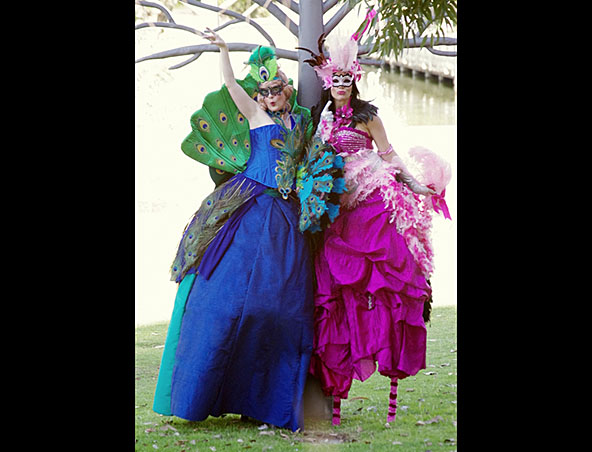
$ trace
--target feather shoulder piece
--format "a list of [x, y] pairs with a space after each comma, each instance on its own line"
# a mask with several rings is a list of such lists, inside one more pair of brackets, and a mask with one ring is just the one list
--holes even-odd
[[[182, 143], [181, 148], [184, 153], [195, 160], [219, 171], [234, 174], [244, 171], [250, 155], [249, 123], [236, 106], [224, 84], [221, 89], [206, 95], [202, 107], [193, 114], [190, 121], [192, 130]], [[257, 82], [248, 74], [245, 80], [236, 80], [249, 95], [253, 96], [256, 91]]]

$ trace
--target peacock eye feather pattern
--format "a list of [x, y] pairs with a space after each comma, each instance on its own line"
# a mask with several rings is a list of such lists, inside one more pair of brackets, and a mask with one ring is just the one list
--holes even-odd
[[270, 145], [281, 151], [282, 158], [277, 161], [276, 174], [275, 178], [278, 186], [277, 190], [284, 200], [289, 198], [296, 176], [296, 167], [304, 151], [304, 145], [310, 119], [305, 120], [302, 116], [294, 117], [295, 121], [294, 127], [291, 130], [284, 127], [282, 122], [277, 124], [282, 125], [280, 132], [283, 138], [270, 140]]
[[[202, 107], [193, 114], [190, 121], [192, 129], [191, 133], [185, 138], [181, 145], [183, 152], [190, 157], [215, 169], [221, 170], [228, 174], [236, 174], [243, 171], [250, 156], [250, 138], [248, 122], [240, 112], [233, 101], [225, 85], [220, 90], [210, 93], [205, 97]], [[248, 74], [244, 80], [237, 80], [240, 86], [250, 95], [256, 94], [257, 82]]]
[[252, 52], [250, 57], [247, 62], [250, 66], [250, 75], [259, 83], [263, 83], [276, 77], [278, 68], [275, 51], [272, 47], [260, 46]]
[[340, 196], [346, 189], [343, 174], [343, 159], [337, 155], [334, 148], [328, 143], [324, 143], [319, 136], [315, 136], [308, 144], [303, 157], [299, 163], [296, 174], [296, 183], [301, 209], [299, 224], [299, 228], [301, 232], [307, 231], [313, 234], [321, 231], [334, 221], [339, 213]]
[[233, 213], [242, 205], [251, 198], [253, 194], [254, 184], [250, 183], [245, 178], [240, 182], [228, 181], [220, 185], [205, 199], [184, 230], [175, 258], [171, 267], [171, 280], [180, 282], [186, 274], [189, 269], [198, 267], [207, 248], [216, 235]]

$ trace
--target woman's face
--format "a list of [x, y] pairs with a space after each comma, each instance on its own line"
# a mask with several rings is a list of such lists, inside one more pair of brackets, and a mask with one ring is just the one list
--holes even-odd
[[263, 98], [266, 107], [268, 111], [274, 112], [282, 110], [285, 106], [286, 102], [286, 97], [283, 92], [284, 85], [281, 80], [273, 80], [271, 81], [262, 83], [259, 87], [259, 93]]
[[353, 85], [354, 78], [352, 73], [348, 72], [333, 72], [331, 94], [333, 98], [337, 101], [346, 101], [350, 98], [352, 93]]

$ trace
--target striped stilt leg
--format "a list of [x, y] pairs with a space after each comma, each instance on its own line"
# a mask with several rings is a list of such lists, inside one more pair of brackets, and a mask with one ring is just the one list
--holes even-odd
[[341, 398], [338, 396], [334, 396], [333, 399], [333, 409], [332, 424], [335, 425], [340, 425], [340, 412]]
[[391, 383], [389, 399], [389, 405], [387, 418], [387, 422], [390, 423], [395, 421], [397, 406], [397, 397], [398, 381], [397, 377], [391, 377]]

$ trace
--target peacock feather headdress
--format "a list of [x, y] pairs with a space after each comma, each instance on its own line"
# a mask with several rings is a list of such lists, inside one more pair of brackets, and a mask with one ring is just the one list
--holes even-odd
[[253, 50], [246, 64], [250, 64], [250, 75], [256, 80], [258, 84], [277, 78], [277, 74], [278, 66], [275, 51], [272, 47], [260, 46]]

